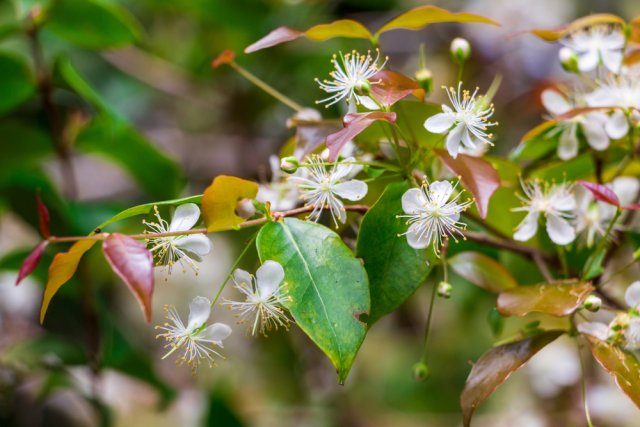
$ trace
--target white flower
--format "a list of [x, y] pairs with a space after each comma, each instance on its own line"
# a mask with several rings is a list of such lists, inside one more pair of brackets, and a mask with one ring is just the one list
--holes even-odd
[[624, 332], [625, 342], [625, 348], [629, 350], [636, 350], [640, 349], [640, 317], [631, 317], [627, 326]]
[[156, 326], [157, 330], [165, 331], [156, 336], [164, 338], [167, 343], [165, 347], [170, 347], [169, 351], [163, 358], [167, 357], [176, 351], [183, 350], [182, 356], [176, 362], [179, 366], [186, 362], [195, 372], [201, 363], [206, 362], [211, 366], [215, 365], [214, 356], [223, 357], [212, 346], [223, 347], [222, 341], [230, 335], [232, 331], [230, 327], [223, 323], [214, 323], [207, 326], [207, 321], [210, 315], [211, 307], [211, 301], [207, 298], [198, 296], [193, 299], [189, 306], [189, 315], [187, 325], [182, 322], [174, 306], [165, 306], [166, 317], [169, 321], [160, 326]]
[[290, 321], [283, 310], [282, 306], [289, 298], [282, 287], [285, 275], [283, 268], [278, 262], [269, 260], [264, 263], [256, 272], [255, 278], [244, 270], [238, 269], [234, 272], [233, 279], [235, 286], [245, 297], [245, 301], [226, 301], [224, 304], [235, 310], [239, 310], [242, 321], [250, 320], [250, 329], [253, 336], [257, 331], [266, 336], [266, 331], [280, 327], [287, 328]]
[[[560, 159], [565, 160], [571, 159], [577, 155], [579, 147], [578, 134], [578, 129], [581, 128], [587, 142], [593, 149], [601, 151], [609, 147], [609, 138], [605, 130], [605, 124], [608, 119], [607, 115], [602, 112], [591, 112], [561, 121], [554, 132], [549, 135], [560, 133], [559, 142], [557, 152]], [[576, 107], [566, 97], [556, 90], [548, 89], [543, 92], [541, 96], [542, 102], [545, 107], [551, 114], [554, 117], [560, 116], [570, 111]]]
[[525, 205], [511, 211], [525, 211], [527, 215], [517, 228], [514, 235], [514, 240], [526, 241], [532, 238], [537, 232], [539, 219], [541, 214], [546, 218], [546, 231], [553, 242], [559, 245], [566, 245], [575, 239], [576, 233], [569, 221], [574, 218], [572, 212], [576, 206], [576, 202], [571, 190], [571, 186], [566, 184], [554, 185], [544, 184], [544, 188], [536, 181], [521, 184], [526, 197], [519, 196]]
[[598, 87], [592, 92], [586, 95], [585, 99], [590, 107], [620, 107], [621, 109], [615, 109], [608, 118], [605, 125], [605, 129], [608, 135], [612, 139], [619, 139], [625, 137], [628, 133], [630, 129], [629, 119], [622, 109], [630, 111], [630, 118], [636, 121], [640, 119], [640, 115], [637, 110], [640, 109], [640, 73], [634, 72], [628, 75], [620, 76], [611, 76], [604, 82], [600, 83]]
[[600, 322], [584, 322], [577, 325], [577, 328], [580, 333], [592, 336], [602, 341], [607, 341], [610, 335], [610, 329], [608, 325], [604, 323]]
[[620, 26], [600, 25], [595, 25], [574, 32], [562, 41], [564, 45], [575, 51], [578, 56], [578, 69], [583, 72], [588, 72], [593, 70], [601, 63], [612, 72], [619, 73], [623, 56], [623, 49], [625, 45], [625, 36]]
[[326, 80], [322, 81], [315, 79], [321, 89], [332, 95], [316, 103], [327, 103], [326, 108], [344, 99], [350, 104], [353, 102], [364, 105], [368, 109], [375, 110], [380, 109], [378, 105], [367, 93], [370, 89], [370, 85], [377, 85], [379, 82], [369, 80], [385, 66], [386, 60], [379, 67], [377, 64], [380, 58], [379, 50], [375, 59], [373, 59], [369, 52], [365, 56], [355, 51], [339, 56], [334, 55], [331, 61], [336, 69], [329, 73], [333, 80], [332, 81]]
[[[299, 196], [297, 188], [287, 181], [283, 179], [280, 167], [280, 159], [275, 155], [271, 155], [269, 160], [272, 176], [271, 182], [264, 184], [260, 184], [256, 200], [264, 203], [269, 202], [272, 211], [280, 211], [289, 210], [293, 208], [297, 205]], [[303, 169], [299, 169], [295, 172], [298, 174]]]
[[469, 91], [460, 89], [463, 82], [459, 82], [457, 91], [452, 87], [445, 89], [453, 107], [453, 111], [448, 105], [442, 105], [443, 112], [430, 117], [425, 121], [424, 126], [429, 132], [441, 134], [448, 133], [445, 146], [452, 157], [456, 159], [462, 143], [466, 148], [473, 150], [478, 142], [491, 145], [492, 134], [486, 134], [487, 127], [496, 125], [498, 123], [486, 121], [495, 113], [492, 105], [487, 105], [480, 100], [476, 100], [478, 88], [471, 95]]
[[625, 301], [630, 308], [637, 309], [640, 307], [640, 281], [637, 281], [630, 284], [625, 293]]
[[314, 206], [309, 218], [317, 222], [323, 209], [328, 207], [337, 228], [338, 222], [345, 223], [346, 219], [346, 212], [341, 198], [353, 201], [361, 200], [367, 193], [368, 189], [367, 184], [362, 181], [348, 178], [353, 170], [355, 159], [350, 157], [339, 163], [334, 165], [328, 170], [322, 160], [318, 156], [307, 158], [310, 165], [306, 167], [308, 173], [307, 177], [292, 176], [289, 180], [297, 185], [302, 194], [303, 199], [308, 206]]
[[[168, 272], [171, 273], [173, 265], [178, 262], [185, 270], [186, 264], [197, 272], [197, 267], [194, 261], [201, 262], [203, 256], [209, 253], [211, 249], [211, 242], [204, 234], [190, 234], [186, 235], [180, 235], [156, 237], [151, 237], [147, 239], [151, 251], [158, 260], [158, 265], [168, 265]], [[188, 203], [177, 207], [170, 224], [161, 217], [156, 206], [154, 206], [155, 215], [158, 222], [142, 221], [149, 229], [144, 232], [153, 233], [184, 232], [190, 230], [197, 222], [200, 216], [200, 209], [196, 204]]]
[[407, 232], [401, 235], [406, 235], [408, 244], [415, 249], [421, 249], [433, 244], [434, 251], [438, 254], [444, 238], [453, 237], [457, 242], [456, 235], [463, 236], [461, 231], [467, 226], [459, 221], [460, 215], [472, 202], [472, 200], [459, 202], [460, 192], [451, 199], [457, 185], [453, 187], [449, 181], [436, 181], [429, 184], [425, 183], [419, 188], [411, 188], [402, 195], [402, 208], [406, 215], [400, 215], [401, 218], [408, 218], [407, 223], [409, 227]]

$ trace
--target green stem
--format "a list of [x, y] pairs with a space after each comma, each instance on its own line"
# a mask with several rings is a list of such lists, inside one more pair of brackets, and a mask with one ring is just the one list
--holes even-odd
[[434, 281], [432, 291], [430, 298], [429, 311], [427, 321], [425, 328], [423, 343], [423, 352], [420, 360], [423, 363], [427, 363], [427, 354], [428, 356], [427, 346], [430, 330], [430, 326], [432, 318], [432, 314], [434, 309], [434, 304], [437, 292], [438, 284]]
[[255, 240], [257, 236], [257, 233], [255, 233], [248, 242], [246, 246], [235, 261], [230, 270], [224, 279], [219, 289], [211, 303], [212, 308], [219, 298], [226, 285], [233, 274], [237, 268], [244, 256], [252, 245]]
[[[392, 165], [386, 163], [380, 162], [365, 162], [361, 161], [347, 162], [343, 162], [338, 161], [334, 162], [324, 162], [321, 164], [325, 166], [342, 165], [359, 165], [377, 167], [392, 171], [398, 172], [402, 171], [402, 169]], [[309, 163], [300, 163], [298, 167], [310, 167], [316, 165]]]
[[617, 220], [620, 216], [622, 212], [620, 208], [618, 208], [614, 216], [608, 226], [604, 234], [598, 244], [596, 248], [592, 253], [588, 259], [585, 268], [583, 269], [583, 273], [588, 273], [591, 269], [598, 253], [600, 253], [606, 246], [608, 237], [613, 229], [614, 226]]
[[459, 64], [457, 76], [457, 82], [461, 82], [462, 80], [464, 68], [464, 62], [460, 62]]
[[581, 369], [582, 373], [582, 379], [581, 383], [583, 402], [586, 420], [589, 427], [594, 427], [591, 419], [588, 404], [587, 398], [586, 379], [586, 372], [582, 355], [580, 351], [580, 347], [578, 344], [578, 349]]
[[565, 279], [569, 277], [570, 273], [569, 270], [569, 266], [567, 261], [566, 252], [564, 247], [560, 245], [557, 245], [557, 251], [558, 257], [560, 260], [562, 271], [563, 276]]

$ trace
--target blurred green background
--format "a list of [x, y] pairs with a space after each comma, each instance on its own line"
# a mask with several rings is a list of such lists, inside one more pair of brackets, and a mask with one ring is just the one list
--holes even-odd
[[[218, 173], [265, 181], [269, 177], [268, 160], [293, 134], [284, 124], [292, 112], [226, 67], [213, 70], [209, 63], [225, 48], [238, 52], [237, 62], [301, 104], [312, 107], [323, 96], [313, 79], [331, 71], [330, 56], [338, 50], [367, 49], [363, 41], [333, 40], [319, 44], [301, 40], [249, 55], [240, 54], [245, 47], [281, 24], [299, 29], [340, 18], [353, 18], [374, 29], [403, 10], [426, 4], [483, 14], [504, 24], [501, 28], [467, 25], [435, 25], [417, 32], [397, 31], [383, 35], [380, 48], [390, 57], [389, 67], [412, 75], [418, 68], [418, 46], [424, 42], [435, 88], [454, 82], [455, 69], [448, 56], [449, 41], [456, 36], [468, 37], [474, 50], [464, 81], [486, 88], [497, 73], [505, 78], [495, 101], [499, 123], [494, 152], [505, 155], [526, 131], [540, 121], [539, 90], [562, 75], [556, 59], [558, 47], [516, 32], [531, 28], [556, 26], [591, 12], [617, 13], [627, 19], [640, 15], [640, 3], [634, 0], [469, 0], [465, 1], [355, 0], [120, 0], [0, 0], [0, 369], [0, 426], [121, 426], [394, 427], [462, 425], [457, 402], [470, 366], [498, 338], [505, 338], [531, 319], [507, 322], [503, 331], [492, 310], [495, 297], [455, 277], [453, 298], [437, 302], [429, 345], [431, 376], [425, 383], [413, 380], [412, 365], [420, 358], [430, 285], [422, 288], [399, 310], [374, 326], [366, 339], [345, 387], [337, 385], [331, 365], [300, 331], [276, 332], [266, 339], [244, 336], [242, 327], [236, 327], [217, 369], [202, 369], [197, 376], [162, 359], [163, 348], [152, 327], [144, 323], [136, 303], [96, 251], [91, 252], [75, 277], [54, 299], [43, 328], [36, 320], [47, 266], [54, 252], [48, 252], [35, 274], [18, 287], [13, 287], [20, 262], [38, 241], [35, 195], [39, 190], [51, 211], [53, 234], [84, 234], [116, 212], [135, 204], [200, 193]], [[578, 354], [574, 342], [561, 340], [546, 348], [483, 406], [473, 426], [585, 426], [581, 400]], [[194, 295], [213, 296], [248, 234], [213, 234], [214, 248], [197, 275], [178, 272], [166, 278], [159, 272], [154, 299], [154, 325], [161, 322], [163, 304], [175, 304], [182, 313]], [[638, 426], [639, 412], [599, 367], [588, 365], [589, 402], [597, 426]], [[139, 232], [143, 226], [138, 219], [117, 225], [127, 232]], [[44, 19], [46, 23], [35, 39], [28, 23]], [[215, 308], [216, 319], [235, 322], [225, 309]], [[243, 261], [244, 268], [255, 270], [255, 255]], [[337, 118], [341, 111], [334, 107], [322, 114]], [[430, 98], [438, 103], [444, 95], [437, 88]], [[521, 277], [526, 284], [538, 278]]]

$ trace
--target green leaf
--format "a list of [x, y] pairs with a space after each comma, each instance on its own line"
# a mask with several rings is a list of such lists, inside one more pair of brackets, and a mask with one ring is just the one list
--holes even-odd
[[569, 315], [582, 306], [583, 302], [594, 289], [590, 282], [584, 282], [576, 280], [566, 280], [549, 283], [545, 283], [509, 289], [499, 294], [497, 302], [497, 310], [504, 316], [523, 316], [532, 312], [538, 312], [560, 317]]
[[494, 293], [498, 293], [508, 289], [517, 287], [517, 283], [509, 271], [492, 258], [477, 252], [461, 252], [448, 259], [447, 263], [453, 270], [457, 274], [475, 285]]
[[517, 370], [527, 361], [540, 350], [564, 333], [562, 331], [547, 331], [525, 339], [492, 348], [487, 352], [473, 365], [460, 398], [461, 405], [465, 427], [469, 427], [471, 423], [471, 418], [477, 406], [492, 394], [513, 372]]
[[567, 182], [582, 179], [587, 179], [593, 176], [595, 169], [593, 158], [590, 153], [586, 153], [566, 161], [557, 161], [545, 163], [543, 166], [533, 171], [529, 177], [536, 178], [545, 181]]
[[616, 383], [621, 390], [630, 397], [637, 407], [640, 408], [640, 363], [634, 355], [618, 347], [607, 342], [602, 341], [590, 336], [585, 336], [591, 348], [592, 353], [594, 357], [603, 368], [615, 379]]
[[259, 255], [261, 261], [274, 260], [282, 264], [285, 271], [285, 279], [288, 293], [291, 299], [286, 305], [298, 325], [329, 358], [337, 370], [339, 383], [344, 383], [360, 346], [367, 332], [367, 327], [360, 317], [369, 313], [370, 303], [367, 274], [361, 263], [356, 259], [337, 234], [321, 225], [292, 218], [285, 218], [283, 222], [271, 222], [262, 227], [258, 235], [256, 243]]
[[0, 85], [0, 115], [4, 115], [31, 97], [35, 91], [36, 87], [35, 81], [27, 64], [18, 56], [1, 51], [0, 56]]
[[43, 158], [53, 153], [53, 143], [48, 135], [36, 126], [22, 122], [13, 120], [5, 120], [0, 123], [0, 134], [5, 142], [2, 148], [3, 155], [0, 158], [0, 179], [11, 171], [28, 167], [38, 165]]
[[514, 161], [525, 161], [538, 160], [548, 155], [556, 149], [558, 143], [559, 135], [552, 136], [548, 133], [558, 124], [558, 120], [549, 120], [537, 126], [522, 137], [520, 144], [516, 147], [509, 158]]
[[401, 202], [401, 197], [410, 186], [406, 183], [393, 183], [388, 185], [379, 199], [363, 217], [357, 243], [357, 256], [364, 260], [364, 265], [369, 277], [371, 301], [371, 309], [368, 324], [371, 325], [383, 316], [393, 311], [411, 296], [426, 279], [432, 269], [432, 265], [435, 259], [435, 252], [429, 249], [415, 250], [409, 246], [405, 237], [398, 235], [406, 231], [407, 227], [405, 221], [395, 216], [403, 213]]
[[46, 23], [46, 28], [68, 41], [82, 47], [90, 49], [101, 49], [121, 47], [132, 44], [139, 38], [140, 26], [133, 16], [125, 9], [115, 4], [101, 0], [55, 0], [49, 11]]
[[59, 58], [56, 64], [57, 69], [63, 79], [76, 93], [100, 112], [116, 118], [118, 115], [108, 104], [97, 91], [94, 90], [91, 86], [80, 74], [70, 61], [69, 58], [63, 56]]

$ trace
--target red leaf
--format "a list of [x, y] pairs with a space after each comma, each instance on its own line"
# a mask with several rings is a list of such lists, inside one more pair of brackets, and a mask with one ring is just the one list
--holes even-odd
[[410, 95], [416, 91], [422, 90], [419, 83], [400, 73], [386, 70], [382, 70], [371, 77], [370, 81], [379, 83], [371, 85], [371, 93], [377, 100], [387, 107]]
[[43, 202], [39, 194], [36, 194], [36, 199], [39, 221], [39, 229], [41, 234], [45, 239], [50, 237], [50, 227], [49, 229], [50, 221], [50, 216], [48, 210], [46, 206]]
[[154, 288], [153, 263], [152, 255], [145, 245], [125, 235], [114, 233], [105, 239], [103, 245], [103, 251], [107, 260], [115, 273], [125, 282], [140, 304], [147, 322], [151, 321], [151, 300]]
[[500, 187], [500, 179], [497, 172], [490, 163], [482, 159], [462, 154], [459, 154], [455, 159], [450, 156], [447, 151], [438, 149], [436, 151], [441, 160], [451, 171], [459, 176], [463, 184], [472, 194], [476, 200], [478, 211], [481, 217], [485, 218], [487, 214], [489, 202], [493, 194]]
[[604, 185], [580, 180], [578, 183], [591, 192], [595, 199], [620, 208], [620, 202], [616, 194], [609, 188]]
[[234, 51], [230, 50], [226, 50], [221, 53], [213, 60], [211, 65], [214, 69], [224, 64], [228, 64], [232, 63], [235, 59], [236, 55]]
[[636, 210], [634, 211], [640, 210], [640, 204], [631, 204], [633, 205], [629, 205], [622, 207], [622, 209], [627, 210]]
[[376, 121], [382, 120], [391, 123], [395, 123], [396, 119], [396, 113], [388, 112], [371, 112], [367, 113], [350, 113], [345, 116], [343, 120], [345, 128], [326, 137], [326, 143], [327, 147], [330, 151], [329, 161], [335, 161], [341, 148], [349, 141], [355, 137]]
[[264, 37], [247, 47], [244, 51], [246, 53], [250, 53], [286, 42], [294, 40], [304, 35], [304, 33], [287, 27], [282, 26], [277, 28]]
[[25, 278], [35, 270], [40, 261], [44, 251], [49, 243], [47, 240], [44, 240], [35, 247], [32, 251], [27, 257], [22, 264], [15, 284], [17, 286]]

